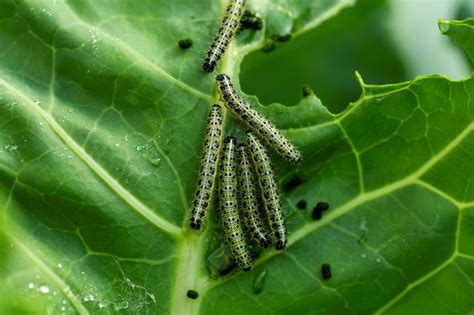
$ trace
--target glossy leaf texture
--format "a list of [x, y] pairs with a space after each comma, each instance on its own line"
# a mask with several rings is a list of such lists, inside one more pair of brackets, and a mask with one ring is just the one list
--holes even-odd
[[[362, 92], [360, 99], [339, 115], [331, 115], [313, 93], [291, 108], [281, 104], [261, 105], [255, 97], [248, 97], [303, 151], [304, 161], [294, 168], [273, 156], [288, 222], [289, 246], [285, 252], [267, 251], [256, 261], [252, 273], [235, 272], [225, 277], [216, 276], [222, 243], [215, 210], [211, 211], [205, 231], [199, 234], [185, 230], [194, 192], [205, 122], [209, 106], [218, 100], [213, 77], [202, 72], [200, 62], [225, 3], [214, 1], [2, 1], [0, 7], [0, 194], [2, 235], [0, 239], [1, 314], [116, 314], [195, 314], [322, 313], [333, 314], [374, 313], [403, 314], [420, 311], [432, 314], [473, 311], [474, 279], [474, 168], [474, 78], [455, 82], [441, 75], [420, 77], [408, 82], [382, 86], [366, 85], [358, 75]], [[255, 33], [244, 31], [230, 48], [220, 70], [238, 79], [240, 60], [251, 51], [261, 48], [272, 35], [287, 33], [297, 35], [321, 23], [352, 2], [348, 1], [249, 1], [249, 8], [264, 17], [265, 30]], [[440, 28], [472, 58], [473, 20], [440, 22]], [[329, 202], [330, 208], [320, 221], [311, 221], [311, 208], [319, 201]], [[242, 136], [243, 127], [227, 114], [225, 132]], [[323, 281], [319, 272], [323, 262], [331, 264], [333, 278]], [[178, 49], [178, 40], [191, 37], [194, 46], [187, 50]], [[305, 198], [308, 210], [297, 210], [295, 204]], [[196, 301], [185, 296], [189, 289], [199, 292]]]

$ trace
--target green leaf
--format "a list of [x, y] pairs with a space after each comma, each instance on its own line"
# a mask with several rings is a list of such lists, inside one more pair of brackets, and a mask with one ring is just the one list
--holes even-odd
[[316, 28], [286, 43], [282, 43], [274, 52], [268, 53], [257, 51], [247, 56], [242, 64], [240, 77], [243, 90], [250, 94], [257, 94], [261, 103], [281, 102], [285, 104], [297, 104], [301, 96], [301, 87], [305, 84], [309, 84], [324, 104], [332, 112], [340, 112], [345, 109], [350, 101], [357, 99], [360, 94], [360, 88], [353, 76], [355, 70], [363, 73], [366, 81], [381, 84], [406, 80], [408, 71], [406, 61], [401, 59], [400, 52], [394, 45], [393, 37], [386, 22], [390, 20], [390, 8], [387, 0], [358, 0], [355, 6], [345, 10], [333, 18], [323, 23]]
[[[280, 104], [262, 106], [255, 97], [248, 97], [303, 151], [304, 161], [294, 168], [273, 156], [288, 222], [290, 247], [284, 252], [266, 251], [256, 262], [251, 273], [235, 272], [225, 277], [216, 277], [216, 268], [223, 266], [222, 243], [214, 209], [209, 213], [207, 228], [201, 235], [187, 230], [189, 206], [193, 196], [208, 105], [218, 100], [213, 76], [202, 73], [200, 62], [224, 4], [213, 1], [206, 5], [197, 1], [46, 1], [1, 2], [0, 6], [0, 194], [2, 235], [0, 239], [0, 314], [170, 313], [174, 314], [257, 313], [411, 313], [421, 311], [432, 314], [467, 313], [473, 309], [474, 239], [473, 132], [474, 80], [452, 81], [440, 75], [420, 77], [410, 82], [380, 86], [366, 85], [358, 75], [363, 95], [342, 114], [331, 115], [313, 93], [291, 108]], [[312, 1], [249, 2], [249, 7], [264, 18], [266, 29], [259, 34], [242, 33], [228, 52], [221, 69], [236, 79], [242, 58], [282, 30], [297, 35], [307, 31], [351, 2], [334, 0]], [[472, 21], [442, 21], [440, 28], [472, 57]], [[332, 206], [320, 221], [311, 221], [311, 207], [321, 200]], [[226, 132], [242, 135], [243, 127], [227, 114]], [[330, 263], [333, 277], [329, 280], [320, 279], [321, 263]], [[193, 47], [181, 51], [177, 41], [190, 37]], [[310, 207], [307, 211], [296, 210], [295, 203], [304, 198]], [[200, 293], [196, 301], [185, 297], [190, 288]], [[297, 177], [302, 183], [296, 187], [290, 184]]]

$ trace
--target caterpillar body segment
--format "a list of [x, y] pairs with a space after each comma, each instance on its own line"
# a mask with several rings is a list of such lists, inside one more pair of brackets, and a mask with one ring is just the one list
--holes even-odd
[[204, 145], [198, 179], [197, 188], [194, 200], [190, 221], [190, 227], [195, 230], [199, 230], [201, 227], [204, 221], [212, 194], [216, 175], [219, 158], [219, 153], [221, 144], [223, 121], [223, 115], [221, 106], [215, 103], [211, 108], [209, 113], [206, 132], [204, 141]]
[[257, 196], [257, 190], [255, 184], [255, 177], [252, 165], [244, 144], [240, 144], [238, 147], [238, 165], [237, 169], [238, 175], [238, 185], [240, 198], [240, 202], [243, 213], [245, 224], [252, 237], [253, 240], [263, 248], [268, 248], [271, 244], [271, 239], [265, 228], [261, 218]]
[[226, 137], [224, 141], [219, 176], [220, 198], [220, 202], [221, 222], [227, 244], [231, 252], [233, 258], [244, 272], [251, 270], [251, 259], [245, 239], [241, 224], [238, 208], [237, 193], [236, 162], [236, 139], [232, 137]]
[[207, 52], [207, 54], [203, 64], [203, 70], [209, 73], [214, 70], [219, 60], [221, 59], [234, 35], [237, 31], [240, 25], [240, 20], [242, 16], [246, 0], [231, 0], [228, 6], [220, 27], [213, 39]]
[[246, 145], [250, 156], [256, 170], [258, 181], [261, 189], [265, 208], [272, 233], [275, 249], [282, 250], [287, 246], [287, 237], [284, 214], [282, 208], [277, 186], [269, 157], [264, 146], [261, 142], [252, 132], [248, 131], [246, 135]]

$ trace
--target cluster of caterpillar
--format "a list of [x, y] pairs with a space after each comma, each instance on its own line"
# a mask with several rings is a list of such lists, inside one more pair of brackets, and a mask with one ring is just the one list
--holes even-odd
[[[229, 136], [225, 138], [222, 145], [223, 116], [221, 106], [215, 103], [210, 110], [196, 192], [190, 219], [190, 229], [199, 230], [203, 225], [217, 178], [218, 183], [220, 219], [225, 240], [234, 261], [244, 271], [249, 271], [252, 266], [252, 258], [248, 247], [247, 236], [243, 231], [248, 231], [253, 242], [263, 249], [273, 245], [276, 250], [284, 250], [287, 244], [287, 233], [279, 194], [270, 159], [262, 140], [286, 160], [294, 164], [300, 161], [302, 155], [281, 132], [238, 93], [229, 76], [225, 74], [219, 74], [216, 78], [219, 93], [227, 109], [248, 127], [245, 141], [239, 145], [236, 138]], [[211, 44], [203, 65], [203, 71], [213, 72], [234, 34], [238, 31], [246, 0], [232, 0], [228, 6], [220, 27]], [[261, 21], [255, 16], [250, 16], [247, 12], [247, 26], [259, 30], [262, 26]]]

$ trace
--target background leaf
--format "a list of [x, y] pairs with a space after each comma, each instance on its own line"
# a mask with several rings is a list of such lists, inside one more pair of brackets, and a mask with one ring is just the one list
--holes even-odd
[[[268, 251], [257, 260], [251, 273], [236, 272], [221, 278], [215, 272], [226, 262], [214, 209], [210, 213], [206, 230], [200, 235], [185, 230], [190, 203], [194, 192], [204, 126], [209, 105], [218, 100], [213, 77], [200, 70], [200, 63], [224, 4], [219, 2], [151, 1], [3, 1], [0, 5], [0, 193], [1, 206], [0, 269], [1, 280], [0, 309], [1, 314], [114, 313], [149, 314], [238, 313], [405, 313], [421, 309], [431, 314], [466, 313], [473, 309], [473, 201], [473, 78], [455, 82], [441, 75], [426, 76], [402, 83], [379, 86], [365, 84], [359, 76], [362, 97], [341, 114], [331, 114], [313, 93], [294, 106], [275, 104], [263, 107], [256, 97], [248, 97], [287, 134], [303, 153], [303, 163], [293, 168], [273, 155], [288, 222], [290, 246], [284, 253]], [[250, 1], [249, 8], [264, 18], [266, 28], [260, 32], [244, 31], [230, 48], [221, 69], [236, 79], [243, 56], [266, 45], [276, 35], [300, 35], [331, 17], [353, 2], [332, 0], [316, 1]], [[439, 27], [472, 58], [472, 21], [442, 21]], [[311, 221], [311, 208], [319, 201], [329, 202], [331, 208], [320, 221]], [[225, 132], [242, 135], [243, 127], [227, 114]], [[326, 262], [332, 265], [333, 277], [328, 281], [320, 280], [320, 265]], [[188, 50], [178, 49], [177, 41], [190, 36], [195, 44]], [[304, 198], [310, 207], [305, 211], [296, 210], [295, 203]], [[198, 290], [199, 298], [193, 301], [185, 296], [188, 289]]]

